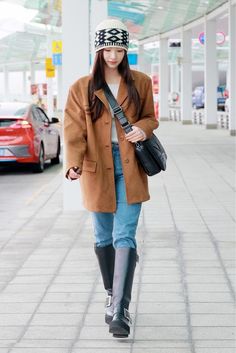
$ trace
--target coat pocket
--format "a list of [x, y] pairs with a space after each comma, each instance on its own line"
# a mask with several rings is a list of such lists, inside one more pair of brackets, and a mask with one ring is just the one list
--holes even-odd
[[96, 172], [97, 162], [95, 161], [85, 160], [83, 161], [83, 165], [82, 169], [83, 171], [92, 172]]

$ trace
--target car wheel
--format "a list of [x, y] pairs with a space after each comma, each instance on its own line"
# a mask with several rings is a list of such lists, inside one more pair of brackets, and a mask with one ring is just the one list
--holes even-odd
[[60, 163], [60, 138], [58, 141], [57, 152], [57, 153], [56, 157], [51, 159], [51, 164], [55, 165]]
[[41, 145], [39, 153], [39, 158], [38, 162], [33, 165], [33, 171], [36, 173], [42, 173], [44, 170], [44, 150], [42, 145]]

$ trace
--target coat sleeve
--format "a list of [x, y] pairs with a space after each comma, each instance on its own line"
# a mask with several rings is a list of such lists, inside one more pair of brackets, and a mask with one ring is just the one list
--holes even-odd
[[65, 157], [65, 165], [66, 177], [68, 170], [72, 167], [79, 167], [82, 172], [82, 168], [84, 156], [87, 146], [87, 133], [86, 124], [85, 113], [78, 100], [75, 93], [73, 88], [70, 88], [67, 100], [65, 109], [64, 122], [64, 135]]
[[145, 133], [147, 138], [150, 138], [154, 129], [158, 127], [159, 123], [155, 117], [154, 105], [153, 98], [152, 84], [151, 79], [146, 80], [146, 85], [145, 90], [146, 94], [142, 102], [140, 116], [139, 120], [136, 123], [132, 124], [142, 129]]

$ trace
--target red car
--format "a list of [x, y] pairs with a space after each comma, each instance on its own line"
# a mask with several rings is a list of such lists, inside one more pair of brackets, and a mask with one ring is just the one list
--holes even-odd
[[56, 164], [60, 163], [60, 151], [61, 149], [59, 129], [52, 125], [59, 122], [59, 118], [53, 118], [50, 120], [42, 108], [34, 104], [21, 103], [17, 102], [5, 103], [0, 103], [0, 165], [6, 163], [14, 162], [21, 163], [31, 163], [34, 171], [40, 173], [44, 171], [44, 162], [50, 159], [52, 164]]

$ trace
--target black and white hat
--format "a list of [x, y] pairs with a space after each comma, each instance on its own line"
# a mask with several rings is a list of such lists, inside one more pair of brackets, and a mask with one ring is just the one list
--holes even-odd
[[129, 34], [127, 28], [121, 21], [114, 19], [107, 19], [103, 21], [96, 27], [95, 38], [95, 50], [96, 52], [107, 47], [117, 47], [125, 49], [126, 51], [128, 50], [129, 42]]

